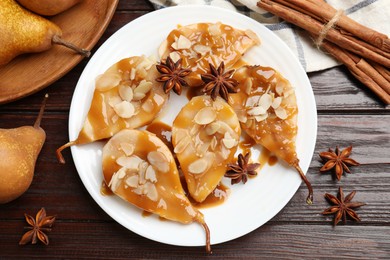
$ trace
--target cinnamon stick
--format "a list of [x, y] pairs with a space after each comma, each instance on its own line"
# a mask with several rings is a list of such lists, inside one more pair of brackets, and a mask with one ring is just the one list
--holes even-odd
[[362, 59], [355, 55], [347, 51], [340, 48], [334, 44], [327, 41], [324, 41], [321, 47], [325, 49], [329, 53], [333, 56], [339, 61], [346, 65], [346, 66], [355, 77], [365, 85], [379, 97], [386, 105], [390, 105], [390, 94], [384, 90], [383, 86], [380, 85], [376, 82], [382, 82], [385, 86], [390, 87], [390, 82], [385, 79], [374, 69], [366, 62]]
[[[317, 36], [318, 36], [324, 25], [308, 15], [303, 14], [295, 10], [270, 0], [261, 0], [256, 4], [260, 7], [278, 16], [287, 21], [296, 25]], [[386, 67], [390, 67], [390, 59], [387, 58], [357, 43], [352, 40], [345, 37], [338, 31], [332, 28], [326, 34], [325, 38], [341, 47], [359, 55], [363, 57], [376, 62], [385, 66]]]

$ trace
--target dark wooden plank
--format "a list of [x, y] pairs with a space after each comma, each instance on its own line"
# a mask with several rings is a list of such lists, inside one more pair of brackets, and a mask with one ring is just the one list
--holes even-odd
[[[390, 227], [342, 226], [338, 227], [314, 225], [288, 225], [271, 223], [263, 226], [245, 236], [229, 242], [213, 246], [213, 259], [256, 259], [260, 257], [266, 259], [271, 258], [300, 259], [304, 258], [313, 259], [325, 258], [330, 259], [369, 259], [387, 258], [390, 253]], [[18, 242], [23, 232], [23, 221], [3, 222], [0, 237], [0, 242], [1, 255], [7, 259], [15, 257], [22, 258], [50, 259], [55, 258], [100, 259], [154, 259], [158, 258], [193, 259], [200, 259], [207, 258], [203, 247], [177, 247], [151, 241], [137, 235], [115, 223], [99, 223], [91, 222], [77, 223], [61, 221], [59, 218], [49, 235], [51, 240], [49, 246], [37, 245], [18, 246]]]

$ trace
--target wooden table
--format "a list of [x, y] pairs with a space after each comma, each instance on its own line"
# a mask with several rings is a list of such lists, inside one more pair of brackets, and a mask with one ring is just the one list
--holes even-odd
[[[390, 110], [386, 109], [378, 100], [347, 72], [344, 67], [308, 74], [316, 97], [318, 116], [318, 135], [314, 155], [307, 175], [313, 184], [315, 204], [309, 206], [303, 203], [307, 191], [303, 184], [283, 210], [267, 223], [251, 233], [233, 241], [213, 246], [213, 259], [242, 258], [306, 258], [310, 259], [323, 258], [390, 258]], [[41, 92], [12, 103], [0, 106], [0, 128], [10, 128], [32, 124], [37, 114], [43, 96], [47, 92], [50, 96], [42, 124], [47, 134], [47, 139], [37, 162], [33, 183], [27, 192], [20, 198], [10, 203], [0, 206], [0, 259], [88, 258], [95, 259], [188, 258], [193, 259], [207, 257], [203, 247], [182, 247], [166, 245], [146, 239], [126, 229], [109, 217], [94, 201], [84, 187], [74, 166], [69, 149], [64, 152], [67, 164], [62, 165], [57, 162], [54, 151], [61, 145], [68, 141], [68, 116], [70, 104], [75, 85], [87, 62], [85, 59], [65, 76]], [[336, 194], [338, 186], [343, 186], [346, 193], [356, 189], [355, 200], [368, 203], [357, 211], [363, 222], [358, 223], [350, 221], [345, 225], [332, 226], [332, 216], [325, 217], [320, 213], [330, 205], [323, 199], [326, 192]], [[336, 145], [343, 148], [353, 144], [353, 152], [351, 157], [360, 162], [361, 166], [352, 168], [353, 173], [343, 177], [341, 181], [333, 180], [330, 174], [320, 174], [318, 169], [322, 166], [318, 153]], [[42, 244], [22, 246], [17, 245], [26, 225], [23, 213], [35, 214], [41, 207], [45, 207], [49, 215], [57, 215], [57, 220], [53, 229], [49, 234], [50, 240], [49, 247]], [[146, 0], [134, 1], [121, 1], [111, 23], [94, 50], [123, 25], [136, 18], [154, 9]], [[249, 217], [241, 221], [251, 221]]]

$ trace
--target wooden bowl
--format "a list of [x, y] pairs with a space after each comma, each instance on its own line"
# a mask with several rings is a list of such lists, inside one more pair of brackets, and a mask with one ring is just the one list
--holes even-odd
[[[36, 92], [46, 87], [63, 76], [81, 61], [84, 57], [63, 46], [55, 45], [50, 49], [41, 53], [25, 54], [19, 56], [6, 65], [0, 68], [0, 104], [11, 102]], [[102, 0], [98, 1], [90, 0], [85, 0], [70, 9], [49, 19], [63, 30], [63, 39], [85, 49], [91, 50], [100, 38], [111, 20], [117, 6], [119, 0]]]

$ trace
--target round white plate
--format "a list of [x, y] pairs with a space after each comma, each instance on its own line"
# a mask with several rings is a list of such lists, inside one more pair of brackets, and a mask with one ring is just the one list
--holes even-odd
[[[247, 17], [228, 10], [207, 6], [182, 6], [163, 9], [149, 13], [129, 23], [112, 35], [97, 51], [90, 60], [78, 81], [71, 104], [69, 120], [69, 132], [70, 140], [76, 139], [89, 109], [94, 87], [95, 78], [120, 59], [132, 56], [147, 55], [157, 55], [157, 50], [160, 44], [165, 38], [178, 24], [185, 25], [200, 22], [221, 22], [243, 30], [250, 29], [260, 37], [262, 44], [253, 48], [244, 55], [244, 60], [251, 64], [270, 66], [280, 71], [295, 87], [299, 111], [297, 145], [297, 151], [303, 171], [307, 172], [312, 156], [316, 140], [317, 124], [316, 106], [312, 89], [306, 74], [297, 59], [282, 41], [270, 31], [259, 23]], [[300, 185], [301, 179], [296, 171], [279, 161], [275, 166], [264, 165], [257, 177], [248, 181], [245, 185], [240, 184], [232, 186], [230, 196], [226, 202], [218, 206], [201, 210], [211, 231], [211, 243], [216, 244], [231, 240], [244, 235], [263, 225], [280, 211], [292, 197]], [[101, 208], [115, 220], [128, 229], [144, 237], [164, 243], [183, 246], [199, 246], [205, 244], [205, 235], [201, 226], [196, 223], [185, 225], [169, 221], [161, 221], [155, 216], [143, 217], [142, 211], [114, 196], [103, 196], [100, 192], [103, 178], [101, 166], [102, 142], [96, 142], [91, 144], [74, 146], [71, 149], [75, 165], [82, 181], [88, 191]], [[184, 94], [179, 97], [173, 92], [169, 101], [159, 117], [162, 122], [171, 123], [182, 105], [188, 101]], [[223, 183], [229, 186], [230, 180], [224, 179]], [[254, 158], [258, 158], [258, 152], [253, 152]]]

